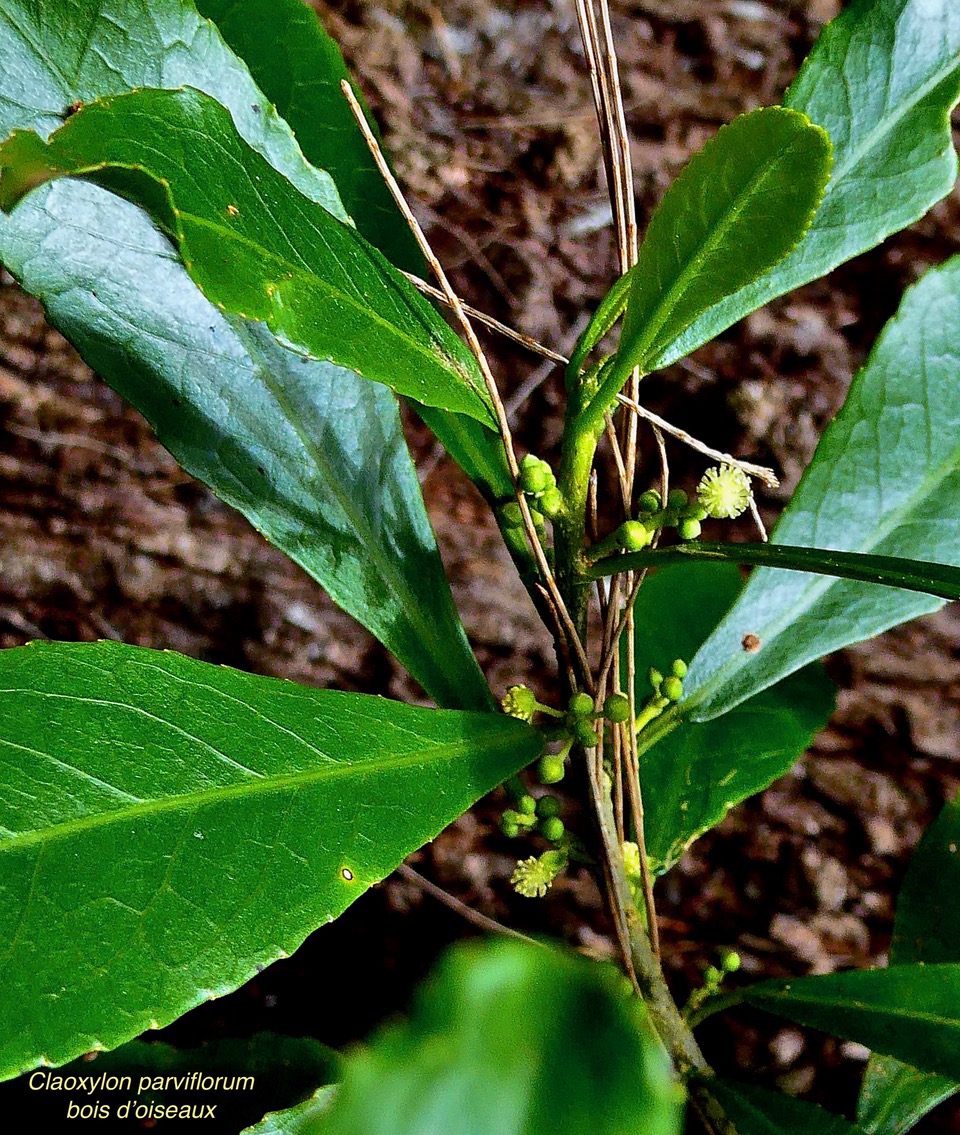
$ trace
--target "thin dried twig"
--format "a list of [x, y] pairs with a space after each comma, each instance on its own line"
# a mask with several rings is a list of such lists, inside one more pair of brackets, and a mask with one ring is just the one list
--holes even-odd
[[581, 681], [588, 690], [592, 685], [589, 663], [582, 643], [564, 602], [536, 531], [527, 499], [519, 488], [519, 467], [506, 410], [488, 362], [468, 316], [395, 179], [348, 81], [342, 80], [341, 88], [381, 175], [418, 244], [461, 328], [483, 376], [504, 446], [527, 538], [542, 577], [551, 596], [559, 621], [565, 629], [581, 670]]
[[526, 935], [491, 918], [475, 910], [428, 879], [407, 864], [402, 864], [396, 869], [396, 873], [422, 890], [464, 918], [476, 927], [486, 932], [512, 937], [528, 942], [535, 941]]
[[650, 422], [659, 429], [675, 437], [697, 451], [718, 461], [739, 468], [749, 475], [755, 477], [771, 487], [778, 487], [779, 481], [774, 471], [768, 468], [738, 459], [729, 454], [713, 449], [678, 427], [672, 425], [662, 418], [625, 395], [619, 394], [617, 400], [638, 416]]
[[751, 491], [749, 502], [749, 506], [751, 514], [760, 536], [763, 542], [768, 542], [768, 535], [753, 494]]
[[[553, 362], [565, 365], [569, 361], [564, 356], [523, 333], [461, 301], [462, 306], [467, 315], [494, 331]], [[419, 291], [448, 306], [454, 306], [443, 291], [430, 285], [414, 274], [407, 272], [402, 272], [406, 277]]]

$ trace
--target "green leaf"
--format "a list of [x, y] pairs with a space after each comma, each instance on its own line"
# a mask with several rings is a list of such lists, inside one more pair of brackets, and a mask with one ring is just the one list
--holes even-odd
[[[911, 860], [898, 901], [889, 961], [896, 964], [960, 962], [960, 911], [955, 903], [942, 899], [960, 889], [960, 804], [956, 799], [946, 805], [936, 822], [929, 828]], [[887, 1056], [873, 1054], [868, 1062], [858, 1102], [858, 1119], [869, 1135], [903, 1135], [928, 1111], [960, 1089], [956, 1081], [921, 1071]]]
[[[914, 565], [914, 586], [941, 583], [938, 594], [954, 596], [960, 549], [955, 503], [960, 491], [960, 258], [954, 258], [928, 274], [905, 294], [899, 313], [887, 324], [865, 367], [855, 376], [846, 403], [822, 437], [813, 460], [773, 534], [773, 545], [789, 545], [925, 561]], [[870, 637], [942, 605], [939, 599], [873, 585], [763, 569], [754, 573], [742, 595], [692, 663], [687, 682], [688, 708], [698, 721], [716, 716], [815, 658]], [[743, 634], [750, 632], [761, 638], [761, 650], [751, 654], [740, 649]]]
[[341, 80], [350, 78], [338, 45], [325, 32], [316, 13], [301, 0], [198, 0], [197, 7], [201, 14], [213, 20], [229, 46], [249, 67], [255, 81], [293, 130], [306, 158], [316, 167], [331, 174], [341, 198], [361, 234], [397, 266], [422, 275], [422, 257], [375, 164], [340, 88]]
[[697, 541], [610, 557], [598, 562], [585, 573], [591, 578], [600, 578], [623, 571], [635, 570], [691, 560], [762, 566], [883, 585], [952, 600], [960, 598], [960, 569], [948, 565], [910, 559], [770, 543], [755, 544], [715, 543]]
[[16, 131], [0, 148], [0, 207], [8, 211], [32, 188], [63, 176], [85, 177], [127, 197], [148, 211], [177, 245], [187, 271], [209, 299], [228, 313], [267, 324], [281, 341], [315, 359], [335, 363], [426, 404], [472, 416], [493, 428], [496, 423], [485, 387], [468, 349], [416, 289], [353, 229], [304, 196], [238, 135], [228, 112], [211, 97], [188, 86], [179, 91], [144, 89], [86, 105], [44, 142], [32, 131]]
[[332, 1108], [308, 1130], [314, 1135], [435, 1135], [438, 1131], [473, 1135], [613, 1135], [642, 1131], [644, 1135], [676, 1135], [680, 1127], [680, 1093], [671, 1081], [668, 1064], [637, 1001], [623, 988], [622, 980], [611, 968], [531, 944], [501, 942], [461, 947], [446, 956], [438, 972], [421, 991], [411, 1021], [381, 1031], [368, 1050], [348, 1059]]
[[954, 0], [857, 0], [827, 26], [783, 101], [827, 130], [834, 146], [834, 168], [823, 202], [807, 234], [794, 251], [756, 282], [750, 283], [708, 310], [676, 341], [667, 345], [653, 365], [663, 367], [687, 354], [766, 302], [822, 275], [916, 221], [951, 190], [957, 176], [957, 160], [951, 139], [950, 113], [960, 94], [960, 12]]
[[844, 1118], [814, 1104], [793, 1098], [780, 1092], [768, 1090], [752, 1083], [734, 1082], [718, 1078], [701, 1081], [703, 1089], [716, 1099], [740, 1135], [858, 1135], [861, 1129]]
[[[646, 847], [655, 871], [666, 871], [678, 860], [689, 843], [720, 821], [730, 807], [766, 787], [790, 768], [830, 716], [835, 703], [835, 689], [820, 667], [814, 664], [720, 718], [706, 723], [683, 722], [644, 751], [641, 737], [641, 773], [644, 797]], [[635, 608], [636, 689], [638, 704], [651, 694], [646, 674], [651, 666], [666, 672], [674, 658], [689, 659], [734, 601], [743, 583], [734, 565], [689, 562], [672, 566], [647, 577], [639, 593]], [[682, 616], [664, 620], [661, 613], [676, 604], [682, 596]]]
[[917, 1068], [960, 1079], [960, 964], [916, 964], [765, 982], [743, 989], [741, 996], [747, 1003], [793, 1021], [862, 1044], [878, 1052], [909, 1062]]
[[336, 1086], [328, 1086], [319, 1089], [313, 1096], [292, 1108], [270, 1113], [260, 1122], [244, 1130], [240, 1135], [309, 1135], [319, 1129], [318, 1124], [324, 1113], [329, 1109], [336, 1094]]
[[[65, 180], [34, 192], [9, 218], [0, 214], [0, 260], [45, 306], [48, 317], [108, 382], [143, 412], [175, 457], [327, 588], [334, 599], [390, 648], [441, 705], [488, 709], [491, 698], [456, 615], [403, 436], [396, 401], [385, 388], [325, 363], [312, 363], [280, 347], [264, 328], [222, 314], [205, 300], [142, 211], [91, 184]], [[307, 166], [288, 129], [213, 28], [181, 0], [152, 0], [148, 12], [135, 0], [117, 0], [106, 19], [99, 0], [71, 0], [51, 23], [46, 6], [17, 0], [0, 0], [0, 121], [3, 129], [58, 126], [66, 106], [145, 84], [178, 86], [188, 80], [225, 104], [242, 135], [302, 189], [317, 180], [340, 216], [346, 216], [328, 176]], [[478, 434], [494, 436], [475, 422]]]
[[665, 195], [651, 219], [632, 277], [617, 354], [593, 402], [606, 408], [636, 366], [649, 372], [652, 362], [703, 312], [780, 261], [798, 242], [808, 227], [822, 198], [830, 167], [830, 141], [824, 129], [812, 125], [804, 115], [784, 108], [764, 108], [739, 117], [724, 127], [694, 156]]
[[115, 1046], [150, 1027], [166, 1024], [194, 1005], [235, 988], [263, 966], [292, 952], [313, 929], [340, 914], [351, 902], [483, 795], [536, 757], [542, 746], [539, 732], [506, 716], [420, 709], [369, 696], [311, 689], [193, 661], [176, 654], [100, 644], [37, 644], [0, 652], [0, 753], [5, 811], [0, 838], [0, 1000], [7, 1014], [0, 1046], [0, 1074], [8, 1077], [41, 1062], [60, 1063], [91, 1049]]

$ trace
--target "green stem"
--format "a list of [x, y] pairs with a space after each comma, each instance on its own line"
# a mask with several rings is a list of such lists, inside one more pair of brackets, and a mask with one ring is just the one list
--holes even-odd
[[710, 997], [700, 1006], [688, 1015], [687, 1020], [688, 1027], [691, 1029], [695, 1028], [710, 1017], [729, 1008], [735, 1007], [743, 1001], [743, 990], [736, 990], [718, 994]]

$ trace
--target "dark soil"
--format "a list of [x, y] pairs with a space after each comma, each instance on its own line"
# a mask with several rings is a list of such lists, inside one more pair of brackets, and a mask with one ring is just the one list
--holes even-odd
[[[0, 291], [0, 647], [43, 637], [68, 640], [112, 638], [322, 686], [423, 698], [381, 648], [240, 518], [179, 470], [138, 416], [96, 378], [43, 320], [37, 305], [7, 280]], [[318, 5], [381, 119], [387, 147], [442, 260], [464, 299], [562, 351], [569, 347], [614, 275], [614, 249], [589, 91], [571, 2], [383, 0]], [[838, 711], [809, 754], [779, 784], [737, 808], [658, 887], [661, 930], [671, 978], [681, 997], [722, 948], [737, 945], [748, 978], [882, 964], [889, 941], [894, 900], [912, 847], [960, 780], [960, 615], [949, 609], [829, 660], [840, 689]], [[707, 441], [779, 469], [783, 487], [760, 502], [768, 520], [776, 517], [880, 328], [908, 283], [958, 249], [960, 198], [956, 193], [917, 226], [835, 273], [763, 309], [645, 387], [648, 405]], [[840, 6], [833, 0], [625, 0], [614, 5], [641, 218], [650, 211], [690, 153], [735, 113], [777, 100], [824, 23]], [[337, 923], [314, 934], [297, 954], [226, 999], [201, 1007], [164, 1032], [176, 1044], [269, 1029], [314, 1036], [335, 1047], [363, 1037], [387, 1014], [398, 1011], [445, 944], [474, 931], [409, 881], [394, 878], [361, 898]], [[476, 495], [412, 419], [409, 433], [464, 621], [496, 692], [520, 679], [548, 691], [555, 671], [551, 647]], [[595, 955], [612, 954], [608, 925], [595, 884], [576, 871], [543, 903], [519, 899], [506, 884], [517, 854], [496, 831], [497, 801], [485, 801], [410, 862], [476, 909], [528, 931], [552, 933]], [[722, 1071], [750, 1070], [765, 1082], [850, 1113], [865, 1051], [740, 1010], [706, 1026], [703, 1040]], [[542, 456], [555, 456], [561, 421], [559, 377], [533, 358], [491, 339], [490, 348], [506, 396], [526, 392], [513, 413], [520, 442]], [[947, 1106], [921, 1128], [929, 1135], [960, 1130], [960, 1109]], [[680, 483], [701, 468], [679, 451], [671, 454]]]

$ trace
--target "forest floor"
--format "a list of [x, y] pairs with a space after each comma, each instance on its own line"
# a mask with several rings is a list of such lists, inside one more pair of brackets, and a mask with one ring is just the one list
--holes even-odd
[[[295, 566], [174, 464], [141, 419], [91, 373], [7, 277], [0, 290], [0, 647], [39, 637], [74, 640], [113, 638], [314, 684], [423, 700], [401, 670]], [[376, 111], [401, 180], [463, 299], [561, 351], [568, 350], [614, 276], [614, 245], [590, 94], [571, 2], [383, 0], [316, 4]], [[951, 607], [827, 661], [839, 689], [837, 712], [803, 759], [779, 783], [734, 810], [657, 885], [660, 925], [671, 980], [682, 995], [725, 947], [737, 946], [749, 978], [882, 964], [889, 943], [895, 899], [912, 847], [960, 780], [960, 610]], [[956, 192], [919, 224], [830, 276], [773, 303], [644, 386], [647, 404], [703, 440], [778, 469], [783, 485], [759, 500], [765, 519], [774, 521], [904, 287], [960, 249], [960, 196]], [[641, 219], [645, 219], [688, 156], [735, 114], [779, 99], [838, 0], [618, 0], [613, 5]], [[165, 1032], [175, 1043], [267, 1027], [316, 1037], [334, 1046], [362, 1038], [388, 1013], [400, 1009], [443, 947], [473, 929], [411, 882], [396, 876], [360, 899], [340, 921], [314, 934], [299, 952], [232, 996], [197, 1010]], [[547, 693], [556, 669], [551, 648], [479, 498], [411, 417], [410, 435], [429, 507], [466, 626], [496, 692], [519, 680]], [[573, 873], [542, 903], [517, 898], [507, 883], [517, 852], [496, 830], [497, 800], [486, 800], [410, 861], [421, 872], [476, 909], [531, 933], [551, 933], [601, 957], [613, 951], [600, 895], [585, 873]], [[765, 1082], [850, 1112], [865, 1051], [740, 1010], [704, 1028], [704, 1042], [722, 1070], [751, 1069]], [[522, 447], [553, 458], [561, 426], [561, 382], [539, 359], [488, 341]], [[947, 1106], [925, 1124], [927, 1135], [959, 1130], [960, 1108]], [[672, 457], [677, 484], [694, 483], [702, 466], [679, 451]]]

